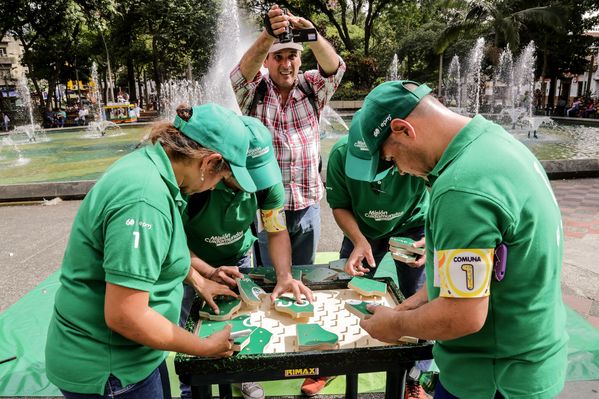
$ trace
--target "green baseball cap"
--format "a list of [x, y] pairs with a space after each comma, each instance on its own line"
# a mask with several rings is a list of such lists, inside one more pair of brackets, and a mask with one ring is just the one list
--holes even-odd
[[240, 116], [241, 119], [250, 132], [249, 147], [247, 154], [246, 166], [248, 171], [256, 186], [257, 190], [261, 190], [273, 186], [282, 181], [281, 171], [275, 156], [272, 144], [272, 136], [270, 132], [262, 123], [259, 119], [247, 116]]
[[192, 115], [188, 122], [176, 115], [173, 125], [186, 136], [206, 148], [220, 153], [230, 166], [233, 174], [242, 189], [247, 192], [256, 192], [256, 187], [246, 167], [246, 156], [249, 146], [249, 137], [246, 126], [235, 112], [214, 103], [210, 103], [192, 107]]
[[[405, 80], [384, 82], [371, 91], [365, 98], [362, 108], [355, 114], [350, 126], [345, 169], [347, 176], [353, 179], [365, 181], [376, 181], [382, 179], [381, 174], [389, 171], [388, 163], [380, 158], [380, 148], [391, 132], [390, 125], [393, 118], [405, 119], [419, 103], [423, 97], [430, 93], [431, 89], [427, 85]], [[413, 84], [418, 87], [412, 91], [407, 88], [405, 84]]]

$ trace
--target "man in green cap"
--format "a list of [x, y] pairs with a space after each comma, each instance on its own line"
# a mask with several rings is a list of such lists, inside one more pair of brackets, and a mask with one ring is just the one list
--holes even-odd
[[[285, 192], [283, 187], [281, 173], [274, 154], [271, 135], [267, 128], [257, 119], [252, 117], [242, 116], [240, 118], [247, 129], [247, 134], [250, 138], [246, 161], [246, 168], [256, 187], [256, 193], [249, 193], [241, 190], [235, 179], [227, 179], [217, 184], [214, 190], [197, 194], [190, 197], [184, 224], [189, 246], [192, 253], [191, 265], [203, 276], [217, 282], [226, 284], [233, 288], [237, 286], [235, 278], [243, 278], [237, 267], [250, 267], [250, 253], [256, 238], [249, 227], [255, 219], [259, 209], [259, 223], [267, 233], [270, 256], [273, 262], [277, 278], [277, 283], [271, 295], [272, 302], [283, 293], [292, 292], [296, 298], [306, 298], [311, 302], [313, 298], [311, 291], [300, 281], [293, 279], [291, 272], [291, 246], [284, 215]], [[260, 399], [264, 397], [264, 392], [261, 386], [254, 382], [243, 382], [240, 387], [245, 399]], [[191, 287], [186, 289], [182, 310], [181, 322], [185, 322], [195, 293]], [[182, 398], [191, 397], [188, 387], [182, 385]]]
[[430, 206], [425, 230], [427, 258], [426, 264], [427, 286], [394, 309], [381, 306], [370, 308], [374, 315], [360, 325], [375, 338], [393, 343], [403, 335], [436, 340], [433, 354], [441, 373], [434, 398], [553, 398], [563, 389], [567, 359], [567, 335], [565, 331], [565, 312], [561, 296], [560, 279], [563, 250], [563, 233], [559, 208], [544, 170], [533, 154], [502, 128], [479, 115], [471, 118], [454, 113], [434, 99], [427, 86], [407, 81], [394, 81], [381, 84], [366, 97], [361, 111], [353, 122], [350, 142], [363, 144], [368, 150], [357, 154], [347, 152], [346, 173], [352, 178], [370, 181], [375, 177], [380, 163], [384, 160], [393, 162], [400, 172], [422, 177], [431, 188]]
[[[327, 200], [333, 212], [334, 218], [344, 234], [340, 252], [340, 258], [347, 258], [344, 271], [351, 275], [374, 275], [375, 268], [389, 251], [389, 238], [394, 237], [407, 237], [413, 239], [417, 247], [424, 246], [424, 225], [429, 202], [428, 194], [423, 180], [414, 176], [402, 175], [390, 164], [386, 164], [380, 168], [381, 172], [370, 182], [353, 179], [345, 174], [347, 151], [357, 152], [366, 150], [364, 146], [360, 147], [348, 145], [348, 136], [344, 136], [335, 143], [330, 152], [327, 167]], [[400, 290], [407, 299], [423, 286], [425, 280], [424, 267], [425, 256], [420, 256], [411, 263], [394, 259]], [[416, 378], [409, 378], [406, 382], [406, 399], [419, 398], [425, 395]], [[412, 375], [428, 369], [428, 362], [419, 365], [419, 369], [414, 369]], [[308, 388], [304, 387], [302, 391], [306, 392]]]

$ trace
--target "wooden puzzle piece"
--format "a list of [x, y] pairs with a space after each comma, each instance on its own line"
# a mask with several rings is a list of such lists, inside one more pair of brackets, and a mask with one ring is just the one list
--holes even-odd
[[319, 267], [315, 267], [315, 268], [304, 276], [304, 281], [308, 283], [318, 283], [320, 282], [334, 280], [338, 274], [336, 271], [326, 268]]
[[349, 288], [364, 296], [384, 296], [387, 291], [387, 287], [386, 283], [362, 277], [353, 277], [348, 284], [348, 288]]
[[241, 305], [241, 299], [236, 298], [228, 296], [223, 296], [225, 297], [216, 298], [215, 301], [219, 309], [219, 314], [216, 314], [212, 308], [205, 302], [199, 312], [199, 316], [206, 319], [219, 321], [228, 320], [232, 318], [236, 312], [240, 309]]
[[304, 299], [302, 304], [298, 304], [296, 300], [293, 298], [282, 296], [275, 300], [274, 306], [276, 311], [283, 313], [289, 314], [292, 318], [310, 317], [314, 316], [314, 305]]
[[200, 320], [197, 334], [202, 338], [205, 338], [223, 329], [228, 325], [232, 326], [231, 331], [233, 342], [233, 350], [237, 352], [241, 351], [250, 341], [250, 334], [243, 334], [236, 336], [233, 334], [238, 332], [250, 330], [250, 333], [256, 329], [256, 327], [249, 324], [249, 315], [240, 315], [230, 320], [226, 321]]
[[347, 261], [347, 258], [344, 258], [340, 259], [329, 262], [329, 268], [340, 272], [344, 272], [345, 270], [345, 265]]
[[411, 263], [415, 262], [417, 258], [416, 254], [410, 252], [402, 248], [394, 248], [392, 249], [391, 250], [391, 255], [393, 259], [406, 263]]
[[365, 301], [350, 299], [345, 301], [345, 309], [351, 313], [357, 316], [361, 319], [363, 319], [367, 316], [373, 314], [367, 310], [367, 305], [371, 304], [374, 305], [381, 305], [381, 302], [373, 301]]
[[256, 267], [251, 269], [248, 273], [248, 277], [253, 279], [256, 280], [264, 280], [264, 277], [266, 272], [265, 267]]
[[255, 283], [252, 279], [248, 277], [238, 278], [236, 279], [239, 290], [240, 295], [243, 301], [252, 307], [256, 307], [259, 306], [263, 297], [268, 295], [264, 290]]
[[406, 343], [415, 344], [419, 343], [419, 339], [415, 337], [409, 336], [403, 336], [399, 338], [399, 341], [402, 342]]
[[424, 247], [416, 247], [412, 244], [416, 241], [407, 237], [393, 237], [389, 239], [389, 244], [392, 250], [400, 248], [404, 249], [412, 253], [420, 255], [424, 255], [426, 251]]
[[249, 342], [239, 353], [245, 355], [254, 354], [263, 354], [270, 342], [273, 334], [266, 329], [261, 327], [257, 327], [249, 337]]
[[339, 339], [338, 335], [322, 328], [319, 324], [297, 324], [297, 337], [298, 347], [300, 351], [305, 350], [318, 350], [337, 349]]

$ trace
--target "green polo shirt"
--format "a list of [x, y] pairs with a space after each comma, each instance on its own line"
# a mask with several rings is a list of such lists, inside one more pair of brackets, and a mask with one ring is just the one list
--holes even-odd
[[372, 240], [394, 236], [399, 236], [410, 229], [423, 226], [429, 203], [429, 197], [423, 179], [407, 175], [400, 175], [395, 169], [379, 182], [366, 182], [352, 179], [346, 176], [344, 169], [346, 157], [348, 136], [344, 136], [332, 147], [327, 166], [327, 175], [326, 186], [327, 200], [331, 208], [341, 208], [351, 210], [364, 237]]
[[[478, 332], [461, 338], [436, 342], [434, 349], [434, 358], [440, 370], [441, 382], [448, 391], [457, 397], [472, 399], [492, 398], [496, 389], [507, 398], [554, 398], [564, 386], [567, 359], [564, 305], [561, 298], [560, 279], [563, 250], [563, 235], [559, 208], [546, 175], [538, 160], [525, 146], [499, 126], [477, 115], [452, 141], [428, 177], [432, 185], [430, 210], [426, 228], [427, 254], [426, 274], [435, 278], [426, 278], [429, 298], [455, 295], [458, 284], [448, 287], [440, 276], [454, 273], [452, 282], [466, 281], [466, 271], [473, 271], [472, 286], [477, 287], [477, 271], [485, 274], [481, 259], [473, 254], [486, 254], [502, 242], [508, 246], [507, 266], [504, 279], [499, 283], [491, 277], [483, 284], [489, 298], [488, 316], [482, 329]], [[442, 270], [450, 265], [453, 271]]]
[[238, 260], [248, 253], [256, 239], [252, 233], [250, 227], [257, 215], [257, 209], [268, 210], [282, 208], [285, 203], [285, 194], [283, 184], [279, 183], [256, 193], [249, 193], [228, 188], [224, 183], [220, 182], [213, 191], [195, 195], [190, 198], [190, 207], [185, 217], [185, 229], [187, 234], [189, 248], [200, 258], [213, 266], [230, 265], [236, 265]]
[[117, 377], [124, 386], [143, 380], [165, 359], [167, 353], [138, 344], [110, 330], [105, 323], [104, 311], [105, 287], [107, 283], [149, 292], [149, 306], [175, 324], [178, 320], [182, 298], [182, 282], [189, 270], [190, 259], [180, 214], [187, 204], [181, 196], [169, 159], [160, 144], [140, 149], [124, 157], [111, 166], [92, 188], [81, 205], [75, 218], [61, 268], [60, 287], [56, 294], [54, 312], [50, 322], [46, 348], [46, 370], [49, 380], [60, 388], [73, 392], [103, 394], [106, 381], [111, 374]]

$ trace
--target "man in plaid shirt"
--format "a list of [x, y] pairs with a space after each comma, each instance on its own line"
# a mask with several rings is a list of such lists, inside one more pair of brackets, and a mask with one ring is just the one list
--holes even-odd
[[[319, 35], [316, 41], [308, 43], [318, 63], [319, 69], [306, 71], [302, 78], [298, 78], [301, 61], [302, 44], [292, 42], [280, 43], [275, 39], [290, 25], [297, 29], [313, 28], [313, 24], [306, 19], [285, 14], [276, 4], [267, 12], [272, 35], [264, 30], [229, 75], [242, 113], [259, 118], [273, 135], [273, 145], [282, 173], [286, 196], [285, 213], [292, 246], [292, 264], [313, 264], [320, 233], [320, 210], [319, 203], [325, 191], [318, 169], [320, 148], [319, 117], [315, 112], [307, 93], [311, 92], [320, 114], [339, 85], [345, 70], [345, 64], [328, 41]], [[259, 235], [260, 252], [263, 265], [271, 265], [266, 246], [266, 235], [263, 231]], [[255, 96], [261, 81], [265, 81], [266, 87], [262, 101], [252, 110]], [[262, 74], [259, 69], [263, 64], [268, 70], [268, 74]], [[297, 86], [302, 83], [309, 86], [309, 91]]]

